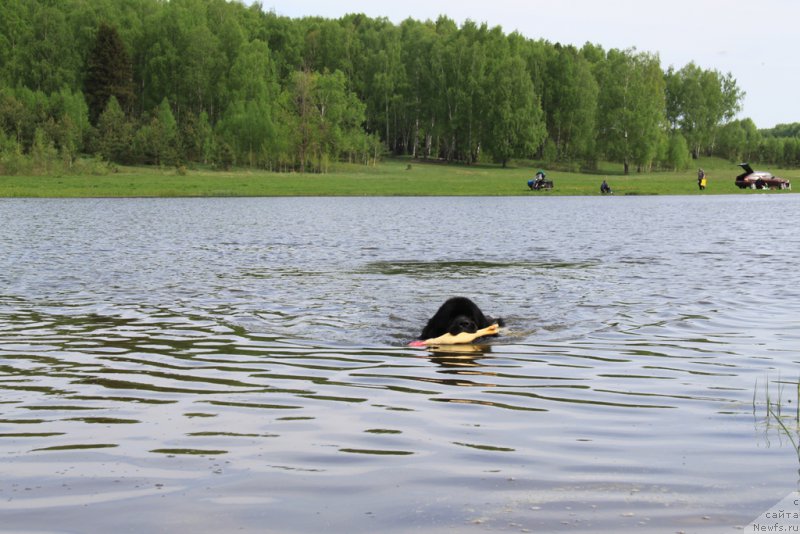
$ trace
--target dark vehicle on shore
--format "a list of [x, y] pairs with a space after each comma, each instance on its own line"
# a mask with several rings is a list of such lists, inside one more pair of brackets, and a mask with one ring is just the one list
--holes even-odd
[[528, 181], [527, 184], [530, 190], [535, 191], [553, 188], [553, 180], [547, 180], [545, 172], [542, 170], [538, 170], [534, 178]]
[[791, 184], [789, 180], [774, 176], [772, 173], [764, 171], [754, 171], [748, 163], [738, 164], [745, 172], [737, 176], [734, 183], [740, 188], [763, 189], [791, 189]]
[[529, 180], [528, 185], [529, 189], [533, 191], [553, 189], [554, 185], [553, 180], [545, 180], [539, 181]]

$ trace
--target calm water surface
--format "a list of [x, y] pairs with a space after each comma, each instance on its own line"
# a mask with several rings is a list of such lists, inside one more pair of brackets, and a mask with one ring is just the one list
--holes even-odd
[[[485, 531], [572, 532], [735, 532], [798, 486], [796, 405], [800, 338], [800, 195], [754, 195], [704, 197], [523, 198], [0, 200], [0, 531], [57, 532], [481, 532]], [[505, 334], [477, 353], [439, 354], [405, 347], [445, 298], [469, 295], [489, 314], [506, 317]], [[766, 411], [767, 399], [781, 404], [785, 429]]]

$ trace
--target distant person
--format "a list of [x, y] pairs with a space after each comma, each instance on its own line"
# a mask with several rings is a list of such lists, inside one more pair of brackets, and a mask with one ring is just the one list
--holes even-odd
[[601, 194], [612, 194], [612, 191], [606, 180], [604, 179], [601, 184], [600, 189]]
[[701, 168], [699, 169], [698, 170], [698, 186], [701, 191], [706, 189], [707, 183], [707, 178], [705, 173], [703, 169]]

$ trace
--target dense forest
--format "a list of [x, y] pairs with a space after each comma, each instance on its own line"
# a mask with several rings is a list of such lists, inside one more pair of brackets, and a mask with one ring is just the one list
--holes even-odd
[[129, 164], [243, 166], [280, 171], [325, 172], [333, 161], [372, 164], [385, 154], [471, 163], [492, 161], [503, 165], [516, 157], [591, 169], [601, 160], [617, 161], [624, 169], [685, 168], [694, 156], [711, 155], [789, 165], [800, 165], [800, 143], [796, 127], [759, 132], [750, 119], [735, 120], [744, 96], [731, 75], [690, 65], [663, 69], [658, 56], [633, 49], [619, 50], [588, 43], [581, 48], [532, 39], [469, 21], [459, 26], [444, 15], [433, 21], [406, 20], [399, 24], [354, 13], [337, 19], [283, 17], [255, 5], [219, 0], [0, 0], [0, 173], [32, 173], [104, 163]]

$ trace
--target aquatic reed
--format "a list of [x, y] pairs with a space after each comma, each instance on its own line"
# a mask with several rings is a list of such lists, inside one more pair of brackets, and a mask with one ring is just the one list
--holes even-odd
[[[781, 380], [780, 375], [774, 383], [777, 385], [777, 399], [772, 398], [769, 379], [765, 380], [764, 394], [766, 409], [766, 416], [765, 423], [767, 428], [777, 428], [779, 432], [789, 439], [800, 462], [800, 378], [795, 382]], [[784, 407], [789, 408], [793, 401], [791, 397], [784, 399], [784, 390], [788, 384], [795, 389], [794, 410], [784, 410]], [[758, 381], [756, 380], [753, 397], [753, 411], [755, 417], [757, 413], [757, 401]], [[784, 411], [788, 412], [784, 416]]]

